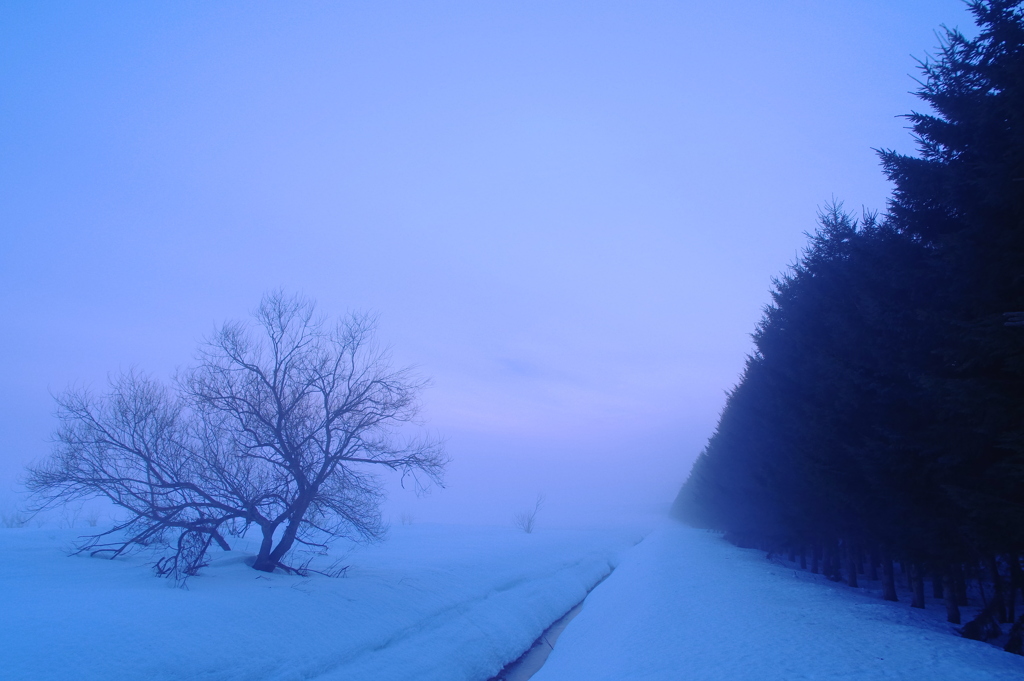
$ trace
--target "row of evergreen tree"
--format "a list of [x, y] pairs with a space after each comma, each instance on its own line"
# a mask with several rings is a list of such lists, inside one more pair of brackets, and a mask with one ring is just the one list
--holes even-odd
[[740, 543], [796, 555], [809, 568], [855, 584], [859, 573], [881, 578], [885, 598], [896, 601], [897, 564], [908, 572], [914, 606], [925, 607], [926, 579], [945, 600], [949, 621], [959, 622], [967, 582], [981, 579], [986, 595], [986, 611], [962, 631], [978, 639], [994, 636], [998, 621], [1014, 621], [1015, 590], [1024, 589], [1021, 565], [1024, 554], [1024, 8], [1024, 0], [980, 0], [969, 4], [980, 30], [974, 39], [948, 29], [936, 57], [923, 61], [918, 94], [932, 111], [907, 115], [919, 150], [916, 156], [880, 151], [884, 172], [895, 187], [885, 214], [854, 217], [834, 203], [821, 214], [819, 227], [792, 270], [775, 281], [771, 302], [753, 336], [756, 347], [676, 502], [675, 511], [692, 524], [724, 531]]

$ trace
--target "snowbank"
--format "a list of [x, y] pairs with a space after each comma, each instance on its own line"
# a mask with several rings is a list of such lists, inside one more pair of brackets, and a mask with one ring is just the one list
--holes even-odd
[[656, 530], [625, 556], [616, 571], [589, 595], [581, 613], [572, 621], [534, 681], [677, 681], [830, 679], [962, 681], [1017, 680], [1024, 678], [1024, 657], [1010, 655], [986, 644], [955, 637], [930, 618], [903, 605], [884, 603], [855, 592], [794, 579], [792, 572], [766, 561], [762, 552], [739, 549], [726, 543], [719, 536], [673, 524]]
[[0, 626], [4, 679], [92, 681], [201, 679], [205, 681], [331, 679], [380, 681], [405, 680], [484, 681], [526, 650], [545, 628], [575, 604], [616, 564], [617, 556], [640, 537], [629, 531], [540, 530], [529, 535], [515, 529], [417, 525], [395, 527], [385, 543], [353, 550], [345, 559], [351, 566], [345, 578], [263, 575], [244, 565], [245, 550], [214, 554], [215, 562], [183, 590], [155, 577], [141, 557], [113, 561], [66, 555], [78, 531], [0, 529], [0, 591], [5, 601]]

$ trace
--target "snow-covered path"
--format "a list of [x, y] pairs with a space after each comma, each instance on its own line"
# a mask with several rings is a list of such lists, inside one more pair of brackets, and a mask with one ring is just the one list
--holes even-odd
[[566, 630], [548, 660], [532, 681], [745, 681], [782, 681], [834, 679], [852, 680], [963, 681], [1024, 679], [1024, 657], [1007, 654], [989, 645], [951, 636], [929, 618], [903, 604], [889, 604], [849, 590], [793, 578], [793, 571], [765, 561], [763, 552], [734, 548], [716, 535], [674, 524], [657, 529], [625, 556], [617, 570], [588, 597], [583, 609]]

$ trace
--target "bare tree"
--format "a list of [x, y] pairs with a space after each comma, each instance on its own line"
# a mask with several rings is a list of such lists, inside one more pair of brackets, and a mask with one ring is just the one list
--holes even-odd
[[399, 430], [417, 416], [417, 394], [424, 384], [407, 369], [394, 369], [388, 353], [373, 343], [374, 319], [353, 314], [334, 326], [315, 313], [313, 302], [276, 293], [267, 295], [253, 315], [257, 324], [227, 323], [200, 347], [195, 364], [176, 378], [173, 391], [133, 371], [112, 381], [108, 395], [98, 400], [83, 390], [70, 390], [57, 398], [60, 423], [54, 455], [43, 465], [30, 470], [28, 484], [40, 507], [100, 495], [128, 511], [128, 518], [109, 531], [91, 537], [79, 550], [116, 556], [133, 547], [160, 541], [173, 549], [156, 564], [157, 571], [180, 579], [196, 573], [206, 562], [207, 550], [213, 542], [229, 550], [228, 538], [256, 525], [263, 537], [253, 568], [268, 572], [278, 568], [295, 571], [282, 561], [296, 543], [322, 546], [326, 537], [369, 539], [380, 537], [382, 489], [374, 469], [393, 469], [418, 487], [441, 482], [448, 459], [440, 442], [430, 439], [401, 441]]
[[542, 507], [545, 501], [545, 496], [542, 494], [538, 494], [534, 506], [530, 509], [514, 514], [514, 525], [527, 533], [532, 533], [535, 527], [536, 518], [537, 514]]

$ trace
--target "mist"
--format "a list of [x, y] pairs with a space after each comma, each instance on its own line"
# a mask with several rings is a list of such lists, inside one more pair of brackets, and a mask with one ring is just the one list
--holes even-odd
[[386, 514], [426, 521], [504, 524], [543, 493], [543, 523], [587, 524], [662, 512], [671, 503], [739, 376], [773, 278], [796, 258], [820, 206], [836, 196], [849, 206], [883, 210], [890, 189], [879, 171], [875, 148], [911, 149], [901, 114], [914, 108], [909, 56], [934, 43], [933, 27], [966, 14], [960, 1], [924, 2], [741, 2], [718, 8], [688, 3], [529, 3], [245, 4], [115, 3], [59, 7], [8, 3], [0, 12], [0, 196], [4, 390], [0, 396], [0, 495], [17, 504], [24, 467], [49, 453], [55, 394], [74, 384], [102, 391], [109, 374], [135, 367], [165, 380], [190, 361], [198, 342], [226, 320], [245, 318], [267, 290], [281, 289], [311, 297], [330, 316], [361, 309], [379, 315], [379, 338], [432, 383], [422, 396], [423, 427], [445, 438], [452, 459], [445, 487], [420, 497], [393, 480]]

